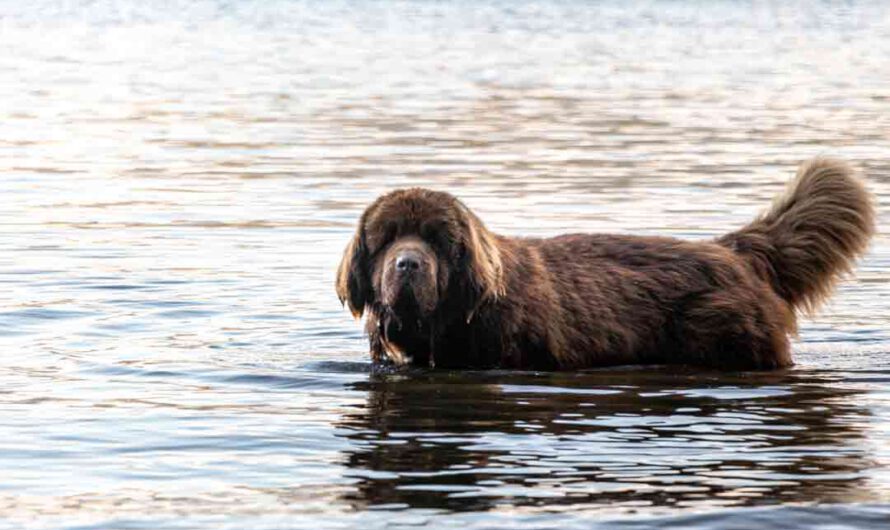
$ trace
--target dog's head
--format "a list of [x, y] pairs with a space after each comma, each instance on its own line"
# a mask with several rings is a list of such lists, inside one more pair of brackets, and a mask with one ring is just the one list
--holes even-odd
[[482, 304], [501, 295], [504, 289], [501, 257], [495, 238], [470, 210], [450, 194], [417, 188], [394, 191], [379, 198], [365, 210], [360, 219], [357, 231], [347, 247], [337, 273], [336, 288], [339, 298], [358, 319], [367, 309], [370, 326], [375, 326], [388, 357], [397, 364], [428, 364], [437, 326], [457, 318], [469, 322]]

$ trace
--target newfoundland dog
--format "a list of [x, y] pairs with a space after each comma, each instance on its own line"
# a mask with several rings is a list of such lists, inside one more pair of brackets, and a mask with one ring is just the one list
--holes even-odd
[[541, 239], [500, 236], [490, 231], [463, 203], [448, 193], [418, 188], [397, 190], [377, 198], [363, 213], [337, 272], [336, 292], [357, 319], [365, 314], [372, 361], [445, 368], [501, 368], [547, 370], [567, 370], [619, 364], [690, 364], [722, 369], [774, 369], [792, 365], [788, 335], [796, 333], [796, 313], [812, 313], [830, 294], [838, 278], [850, 270], [855, 259], [865, 251], [874, 228], [872, 198], [847, 165], [831, 159], [815, 159], [803, 165], [783, 196], [769, 210], [744, 228], [710, 241], [685, 241], [670, 238], [599, 234], [573, 234]]

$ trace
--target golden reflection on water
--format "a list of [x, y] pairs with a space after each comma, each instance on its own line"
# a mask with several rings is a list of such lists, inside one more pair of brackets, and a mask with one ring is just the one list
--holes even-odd
[[[82, 6], [48, 1], [0, 8], [0, 160], [3, 201], [0, 236], [0, 434], [0, 518], [34, 527], [123, 524], [156, 527], [184, 521], [193, 526], [278, 526], [438, 524], [513, 527], [524, 517], [569, 529], [595, 519], [718, 511], [729, 519], [689, 524], [719, 528], [734, 515], [724, 509], [794, 503], [888, 503], [890, 484], [887, 241], [881, 232], [864, 263], [822, 315], [804, 324], [795, 372], [764, 377], [619, 372], [572, 377], [519, 374], [368, 374], [365, 340], [332, 292], [332, 270], [362, 208], [380, 192], [404, 185], [452, 190], [498, 232], [535, 235], [591, 230], [709, 238], [744, 223], [766, 205], [802, 159], [824, 154], [848, 158], [864, 171], [881, 204], [879, 226], [886, 224], [890, 177], [890, 14], [880, 1], [826, 5], [657, 3], [452, 3], [176, 2], [164, 6], [104, 0]], [[825, 513], [850, 522], [871, 512], [836, 508]], [[779, 517], [805, 523], [806, 517], [792, 510]]]

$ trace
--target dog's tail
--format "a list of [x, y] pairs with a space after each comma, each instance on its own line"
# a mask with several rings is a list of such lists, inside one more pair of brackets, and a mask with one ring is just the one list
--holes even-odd
[[793, 307], [806, 313], [812, 313], [830, 294], [839, 277], [850, 271], [855, 261], [866, 249], [874, 229], [874, 209], [870, 194], [848, 165], [838, 160], [817, 158], [802, 165], [785, 193], [777, 198], [771, 209], [742, 229], [719, 238], [718, 243], [733, 249], [740, 255], [745, 256], [758, 274], [771, 284], [776, 293]]

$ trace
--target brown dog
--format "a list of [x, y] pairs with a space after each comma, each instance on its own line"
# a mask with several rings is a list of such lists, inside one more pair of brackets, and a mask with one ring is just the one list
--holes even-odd
[[818, 159], [803, 165], [789, 188], [767, 213], [742, 229], [709, 242], [691, 242], [660, 237], [573, 234], [546, 239], [513, 238], [492, 234], [468, 208], [450, 194], [417, 188], [394, 191], [378, 198], [361, 216], [356, 234], [346, 249], [337, 274], [336, 293], [358, 319], [365, 311], [372, 360], [453, 368], [573, 369], [605, 365], [671, 363], [694, 364], [723, 369], [767, 369], [791, 366], [788, 335], [796, 332], [796, 311], [811, 312], [830, 294], [836, 281], [865, 250], [873, 230], [874, 214], [870, 196], [847, 165], [834, 160]]

